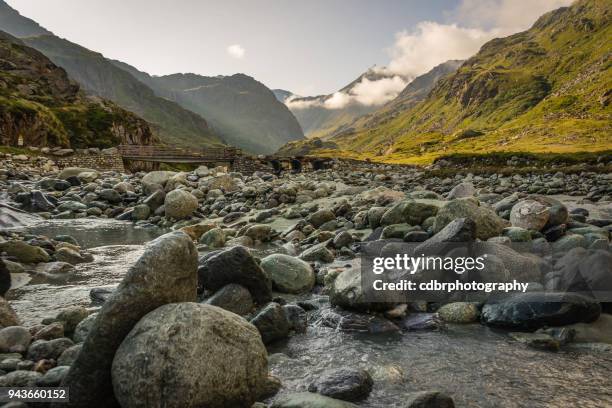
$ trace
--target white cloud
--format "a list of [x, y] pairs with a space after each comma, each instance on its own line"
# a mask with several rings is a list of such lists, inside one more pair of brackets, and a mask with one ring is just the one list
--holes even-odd
[[464, 28], [454, 24], [447, 25], [434, 22], [420, 22], [412, 33], [405, 31], [396, 34], [396, 40], [390, 52], [392, 58], [386, 70], [399, 75], [412, 76], [417, 76], [427, 72], [440, 63], [453, 59], [465, 59], [475, 54], [485, 42], [501, 34], [498, 29], [488, 30], [473, 28]]
[[371, 80], [365, 77], [346, 92], [337, 92], [326, 98], [322, 97], [313, 99], [290, 98], [284, 102], [291, 109], [305, 109], [315, 107], [319, 107], [329, 109], [341, 109], [351, 104], [358, 104], [366, 106], [374, 106], [381, 105], [392, 100], [404, 89], [407, 84], [406, 80], [399, 76], [393, 76], [375, 80]]
[[394, 45], [389, 50], [391, 58], [387, 71], [395, 74], [415, 76], [423, 74], [439, 64], [452, 59], [465, 59], [475, 54], [485, 42], [497, 37], [503, 37], [527, 29], [543, 14], [551, 10], [571, 4], [573, 0], [462, 0], [461, 4], [450, 16], [456, 23], [444, 24], [429, 21], [418, 23], [415, 30], [397, 33]]
[[228, 46], [226, 50], [228, 54], [232, 57], [237, 59], [241, 59], [245, 56], [246, 52], [245, 48], [239, 44], [234, 44], [229, 46]]

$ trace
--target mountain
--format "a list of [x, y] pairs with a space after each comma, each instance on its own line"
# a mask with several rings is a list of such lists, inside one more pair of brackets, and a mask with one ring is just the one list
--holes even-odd
[[121, 143], [134, 144], [150, 144], [154, 139], [151, 130], [145, 121], [111, 102], [98, 98], [89, 97], [80, 91], [78, 84], [70, 80], [65, 70], [58, 67], [40, 52], [27, 46], [20, 40], [6, 33], [0, 31], [0, 145], [57, 146], [81, 148], [86, 147], [110, 147]]
[[287, 90], [279, 89], [272, 89], [272, 92], [279, 102], [283, 103], [288, 99], [291, 97], [300, 97]]
[[[280, 149], [278, 153], [287, 154], [303, 154], [315, 150], [330, 150], [334, 145], [338, 148], [334, 141], [344, 135], [352, 135], [358, 129], [368, 129], [383, 125], [392, 120], [403, 112], [419, 102], [425, 100], [438, 81], [445, 76], [456, 71], [463, 61], [455, 60], [450, 60], [435, 67], [427, 73], [417, 77], [409, 83], [394, 99], [370, 113], [365, 112], [361, 115], [356, 115], [345, 120], [342, 126], [337, 125], [331, 133], [323, 133], [323, 138], [330, 143], [323, 143], [297, 142], [290, 143]], [[319, 139], [317, 136], [311, 139]]]
[[[325, 138], [331, 137], [348, 129], [355, 119], [375, 110], [397, 94], [406, 83], [406, 79], [394, 74], [389, 74], [380, 69], [371, 68], [349, 84], [333, 94], [304, 97], [292, 95], [286, 98], [284, 102], [291, 110], [299, 122], [307, 137], [312, 138], [316, 137]], [[381, 80], [386, 81], [394, 81], [400, 84], [400, 88], [386, 100], [376, 101], [361, 101], [359, 96], [366, 86]]]
[[206, 117], [212, 128], [230, 144], [255, 153], [273, 153], [281, 146], [289, 141], [300, 140], [304, 138], [303, 132], [298, 122], [286, 106], [277, 100], [273, 92], [264, 85], [253, 78], [243, 74], [209, 77], [193, 74], [176, 74], [164, 76], [151, 76], [119, 61], [113, 61], [115, 65], [128, 72], [154, 90], [156, 94], [176, 102], [185, 108]]
[[549, 152], [597, 151], [609, 149], [612, 144], [612, 31], [611, 27], [612, 3], [608, 0], [580, 0], [569, 6], [544, 14], [529, 30], [486, 43], [476, 55], [465, 61], [455, 73], [440, 80], [425, 100], [372, 127], [362, 126], [332, 139], [347, 155], [391, 162], [429, 162], [440, 155], [456, 152], [483, 152], [506, 151]]
[[158, 96], [151, 89], [123, 70], [119, 69], [101, 54], [92, 51], [66, 40], [55, 36], [31, 20], [22, 16], [4, 2], [0, 0], [0, 30], [4, 30], [15, 37], [20, 37], [27, 45], [40, 51], [56, 64], [66, 70], [70, 78], [78, 82], [87, 93], [111, 100], [120, 106], [135, 113], [145, 119], [152, 125], [154, 133], [165, 143], [177, 144], [196, 147], [210, 145], [220, 145], [223, 141], [210, 130], [205, 119], [173, 102]]

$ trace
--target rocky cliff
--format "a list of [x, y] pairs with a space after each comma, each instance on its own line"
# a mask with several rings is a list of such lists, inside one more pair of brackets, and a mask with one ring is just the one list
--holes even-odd
[[110, 147], [121, 143], [138, 144], [150, 144], [153, 140], [153, 135], [149, 126], [144, 120], [106, 100], [89, 97], [80, 92], [78, 84], [70, 80], [65, 70], [57, 66], [41, 53], [27, 46], [20, 40], [4, 32], [0, 32], [0, 144], [5, 145], [92, 147]]

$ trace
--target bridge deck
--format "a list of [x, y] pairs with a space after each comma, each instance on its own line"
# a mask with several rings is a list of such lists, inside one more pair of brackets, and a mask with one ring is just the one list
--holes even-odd
[[206, 162], [216, 162], [233, 161], [240, 153], [239, 149], [231, 147], [212, 147], [205, 149], [193, 149], [187, 150], [176, 147], [150, 145], [152, 146], [132, 145], [118, 145], [119, 154], [125, 159], [155, 162], [191, 163]]

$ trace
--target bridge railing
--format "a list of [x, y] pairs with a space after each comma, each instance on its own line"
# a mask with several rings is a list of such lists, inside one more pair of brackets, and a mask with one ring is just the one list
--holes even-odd
[[192, 149], [188, 150], [176, 147], [159, 145], [118, 145], [119, 154], [125, 158], [140, 159], [152, 158], [159, 159], [185, 159], [189, 158], [216, 161], [231, 160], [236, 158], [240, 153], [240, 149], [232, 147], [212, 147], [204, 149]]

